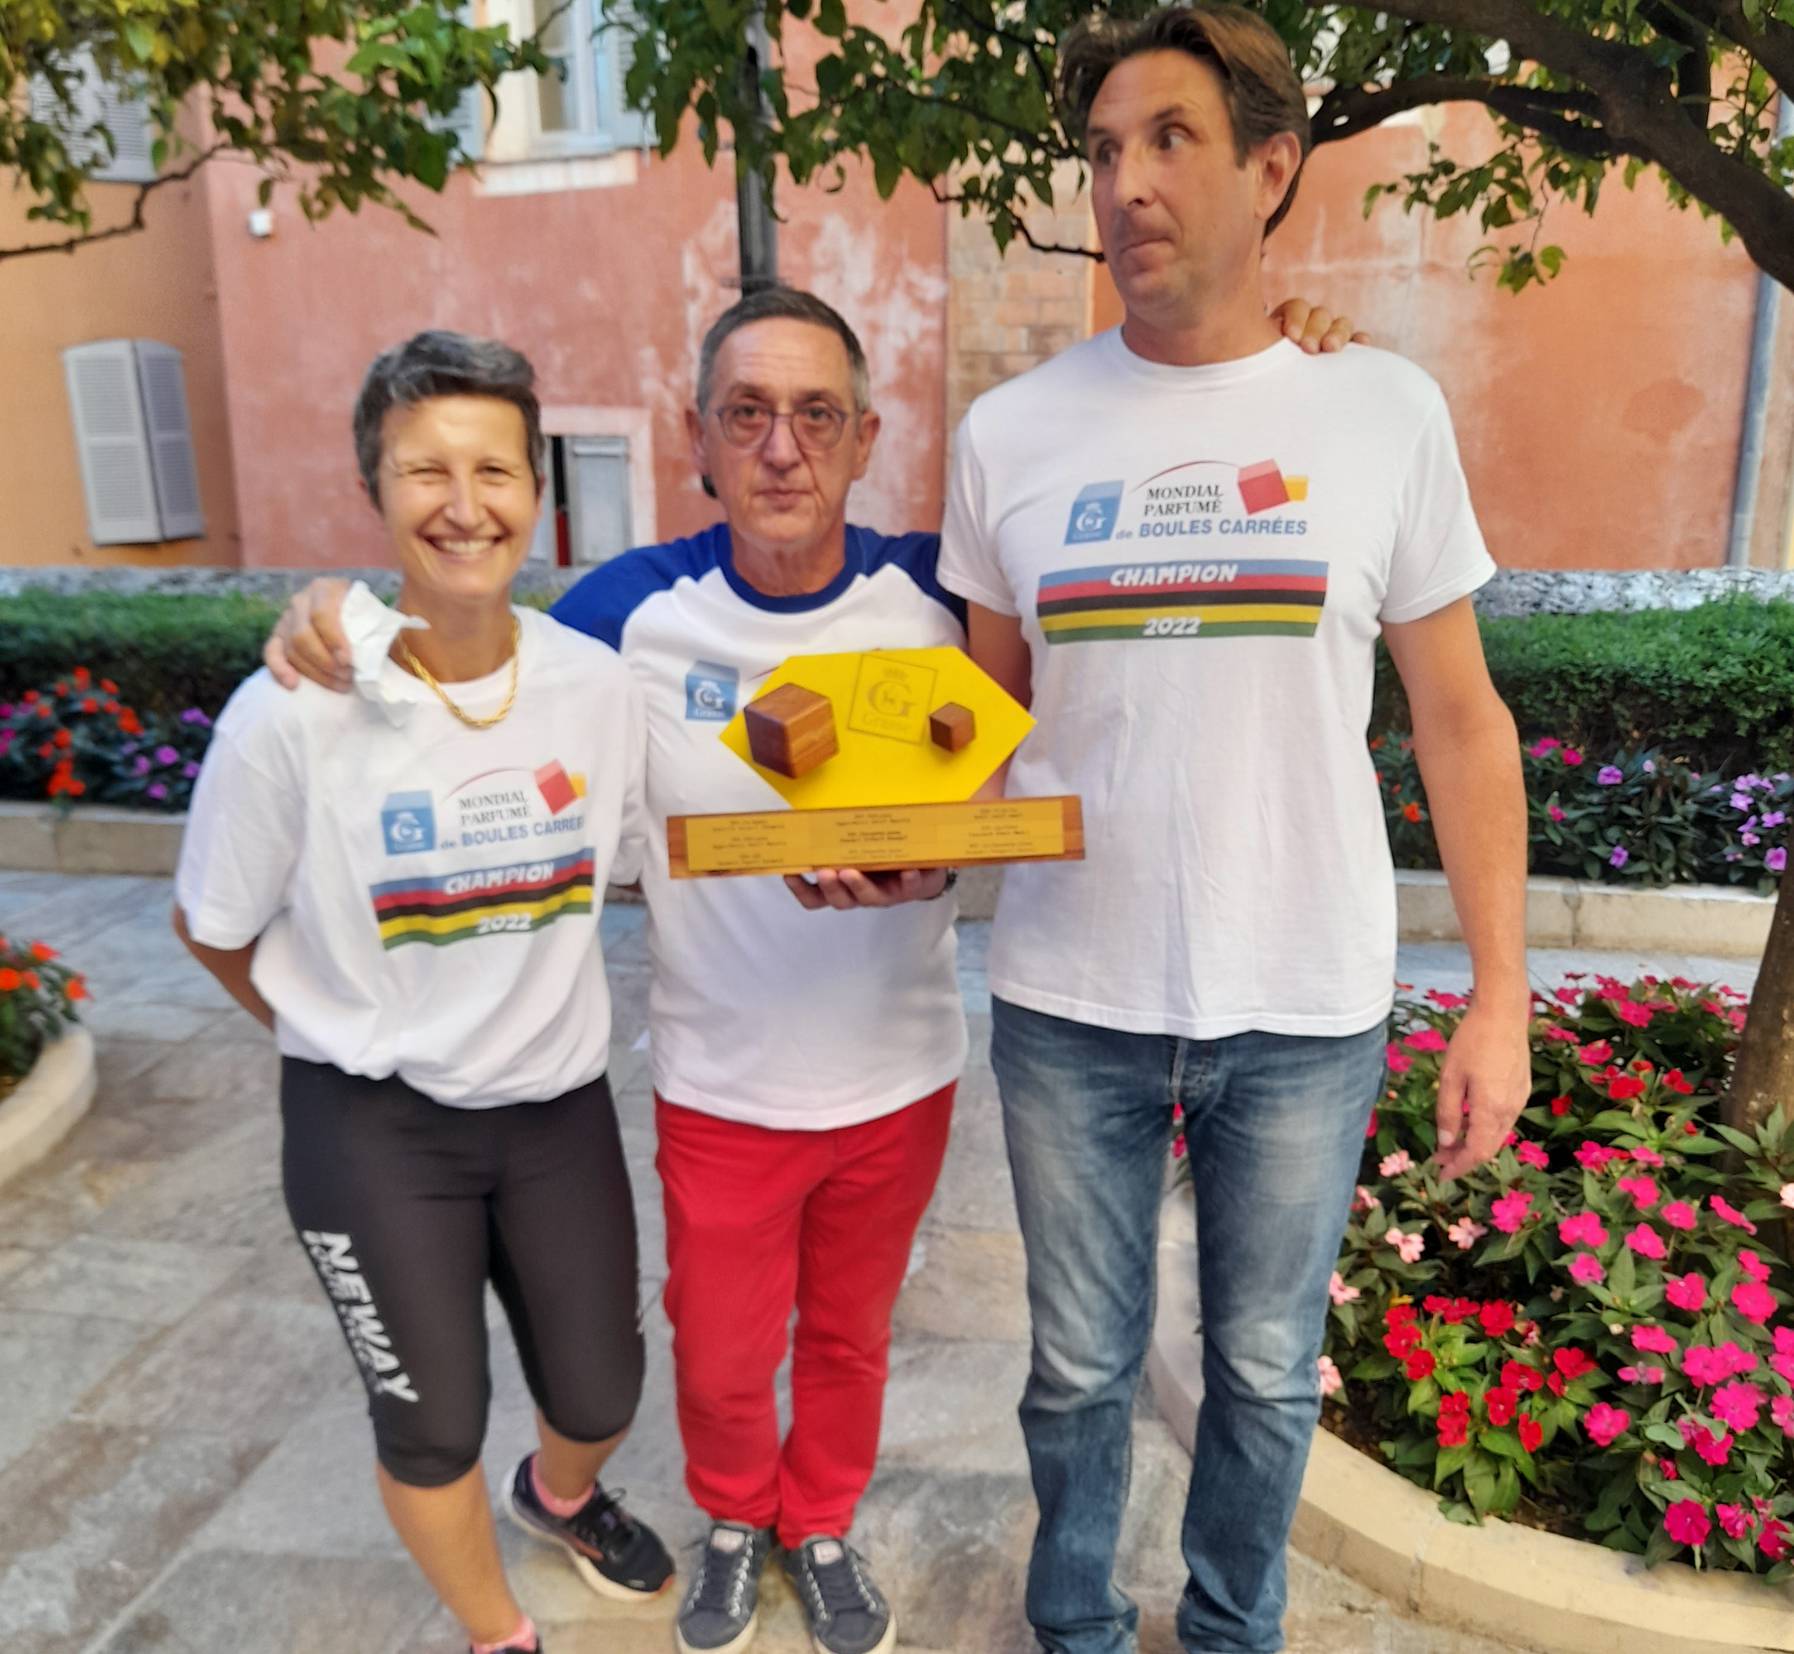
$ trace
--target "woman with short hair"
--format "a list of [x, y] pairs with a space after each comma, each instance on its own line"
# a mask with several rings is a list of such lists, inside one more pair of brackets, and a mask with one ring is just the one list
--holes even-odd
[[638, 1404], [643, 1372], [633, 1200], [606, 1077], [611, 1010], [596, 930], [603, 883], [636, 877], [644, 724], [639, 694], [614, 651], [510, 600], [511, 583], [531, 544], [542, 483], [540, 418], [529, 362], [498, 343], [431, 331], [386, 352], [370, 367], [354, 412], [356, 458], [403, 575], [393, 610], [358, 586], [344, 612], [359, 695], [282, 691], [261, 671], [239, 688], [220, 719], [197, 787], [177, 876], [176, 928], [197, 957], [277, 1038], [282, 1057], [283, 1178], [290, 1215], [367, 1384], [382, 1498], [396, 1530], [479, 1654], [542, 1647], [505, 1581], [479, 1461], [490, 1391], [483, 1298], [489, 1280], [505, 1307], [537, 1412], [540, 1442], [508, 1479], [506, 1507], [524, 1527], [565, 1547], [592, 1589], [624, 1599], [658, 1594], [673, 1572], [664, 1547], [596, 1479]]

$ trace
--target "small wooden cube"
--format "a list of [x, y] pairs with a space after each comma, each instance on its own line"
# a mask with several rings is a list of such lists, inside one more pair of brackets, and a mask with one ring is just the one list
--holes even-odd
[[976, 731], [975, 715], [972, 710], [958, 703], [947, 703], [931, 713], [929, 721], [930, 733], [933, 743], [951, 753], [961, 751], [974, 739]]
[[794, 780], [819, 766], [839, 750], [832, 706], [828, 697], [789, 682], [758, 697], [745, 707], [744, 720], [753, 762]]

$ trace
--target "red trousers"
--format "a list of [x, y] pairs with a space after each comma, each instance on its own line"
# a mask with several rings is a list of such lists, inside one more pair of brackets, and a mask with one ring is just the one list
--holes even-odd
[[[718, 1118], [656, 1099], [669, 1269], [664, 1301], [673, 1327], [676, 1397], [691, 1496], [711, 1518], [773, 1528], [787, 1547], [815, 1534], [845, 1535], [876, 1463], [893, 1312], [918, 1224], [934, 1190], [945, 1153], [955, 1086], [951, 1084], [895, 1113], [855, 1126], [815, 1131], [772, 1130]], [[774, 1388], [794, 1310], [791, 1428], [781, 1444]]]

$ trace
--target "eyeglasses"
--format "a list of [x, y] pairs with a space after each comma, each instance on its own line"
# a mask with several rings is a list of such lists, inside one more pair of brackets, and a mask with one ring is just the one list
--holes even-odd
[[828, 402], [812, 401], [786, 412], [776, 411], [762, 403], [744, 401], [725, 405], [714, 412], [725, 441], [740, 449], [756, 449], [768, 440], [777, 421], [787, 419], [794, 441], [806, 453], [828, 452], [838, 445], [849, 418], [845, 412]]

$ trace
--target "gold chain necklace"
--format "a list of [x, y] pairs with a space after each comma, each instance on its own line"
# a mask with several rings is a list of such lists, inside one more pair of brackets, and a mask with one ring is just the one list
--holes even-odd
[[510, 664], [510, 683], [504, 702], [497, 712], [487, 717], [477, 717], [468, 713], [449, 696], [438, 681], [414, 655], [401, 632], [398, 636], [399, 647], [409, 668], [428, 686], [447, 709], [465, 726], [475, 729], [491, 728], [501, 722], [512, 710], [518, 689], [520, 644], [520, 621], [513, 615]]

